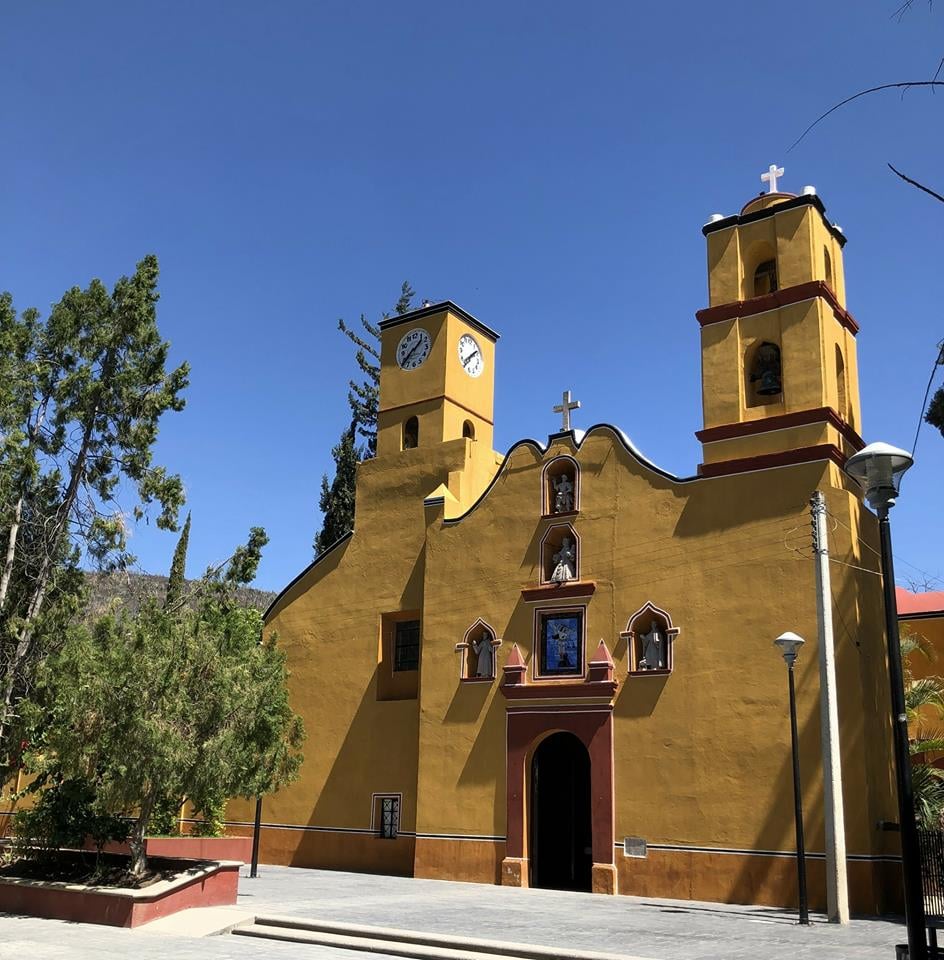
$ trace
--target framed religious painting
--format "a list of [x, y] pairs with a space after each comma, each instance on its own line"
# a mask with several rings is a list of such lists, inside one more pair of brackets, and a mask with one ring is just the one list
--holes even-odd
[[584, 676], [584, 608], [566, 610], [538, 611], [537, 634], [539, 676], [547, 678]]

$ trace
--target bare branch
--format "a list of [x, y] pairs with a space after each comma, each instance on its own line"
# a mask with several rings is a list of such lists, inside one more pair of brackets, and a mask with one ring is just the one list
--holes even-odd
[[906, 182], [927, 193], [944, 204], [944, 197], [933, 190], [914, 180], [899, 171], [890, 163], [886, 164], [895, 174]]
[[870, 94], [890, 89], [901, 89], [905, 91], [912, 87], [929, 87], [944, 86], [944, 81], [934, 80], [890, 83], [877, 86], [861, 91], [847, 98], [836, 104], [820, 116], [804, 130], [800, 137], [791, 144], [787, 151], [789, 153], [822, 121], [834, 112], [855, 100]]

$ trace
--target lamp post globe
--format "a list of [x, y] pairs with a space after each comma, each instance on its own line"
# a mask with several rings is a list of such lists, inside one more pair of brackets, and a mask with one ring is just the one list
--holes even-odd
[[846, 473], [860, 484], [870, 505], [882, 516], [896, 503], [902, 476], [914, 463], [912, 456], [906, 451], [883, 442], [876, 442], [868, 445], [847, 460], [845, 466]]
[[780, 649], [785, 661], [789, 665], [795, 662], [798, 653], [801, 646], [805, 643], [804, 639], [795, 633], [788, 631], [779, 636], [773, 643]]
[[862, 487], [866, 499], [878, 515], [886, 628], [887, 650], [902, 861], [902, 871], [909, 960], [927, 960], [928, 954], [920, 849], [915, 809], [899, 632], [889, 511], [896, 504], [902, 476], [913, 464], [913, 457], [906, 451], [885, 443], [871, 443], [847, 460], [845, 472]]

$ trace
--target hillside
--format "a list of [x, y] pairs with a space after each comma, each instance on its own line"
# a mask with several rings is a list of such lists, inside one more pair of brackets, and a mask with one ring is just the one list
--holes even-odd
[[[89, 615], [93, 617], [100, 615], [117, 599], [122, 608], [134, 612], [148, 599], [162, 599], [166, 592], [167, 576], [126, 572], [105, 574], [88, 572], [86, 578], [90, 591]], [[242, 604], [264, 611], [275, 597], [277, 593], [244, 587], [235, 592]], [[186, 581], [185, 593], [191, 588], [196, 586], [197, 581]]]

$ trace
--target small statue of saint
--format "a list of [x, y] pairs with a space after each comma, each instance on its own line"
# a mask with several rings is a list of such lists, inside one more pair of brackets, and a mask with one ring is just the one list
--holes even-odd
[[550, 580], [559, 583], [575, 579], [576, 554], [572, 539], [566, 536], [562, 540], [561, 548], [553, 556], [554, 568]]
[[653, 622], [649, 632], [640, 636], [643, 655], [637, 665], [640, 670], [666, 669], [665, 654], [665, 639], [656, 622]]
[[482, 634], [479, 640], [473, 640], [470, 645], [476, 656], [476, 665], [474, 674], [475, 678], [492, 678], [494, 674], [494, 654], [491, 634], [486, 630]]
[[567, 474], [562, 474], [560, 477], [552, 480], [553, 486], [555, 491], [554, 512], [559, 513], [570, 512], [574, 510], [574, 487]]

